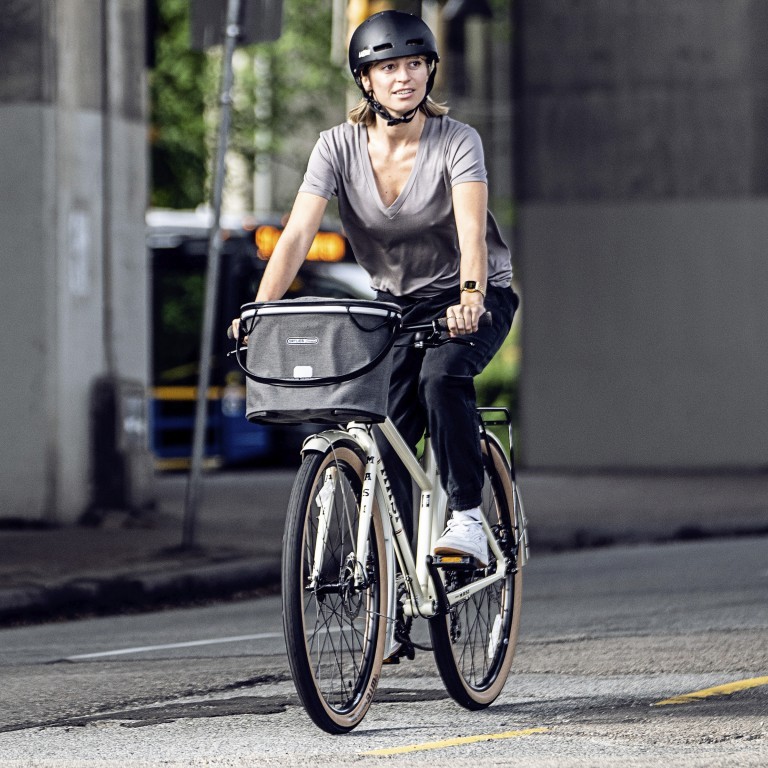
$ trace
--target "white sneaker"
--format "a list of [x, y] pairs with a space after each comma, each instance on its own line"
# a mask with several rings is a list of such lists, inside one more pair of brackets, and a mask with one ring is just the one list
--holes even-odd
[[460, 512], [455, 512], [452, 518], [448, 521], [447, 526], [443, 534], [436, 542], [433, 549], [434, 555], [457, 555], [467, 557], [474, 557], [482, 566], [486, 566], [489, 560], [488, 553], [488, 542], [480, 521], [467, 517]]

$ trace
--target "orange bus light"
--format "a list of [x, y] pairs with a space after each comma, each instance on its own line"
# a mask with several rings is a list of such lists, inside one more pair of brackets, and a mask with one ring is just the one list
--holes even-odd
[[[315, 237], [306, 258], [310, 261], [337, 262], [343, 260], [345, 253], [345, 238], [340, 234], [335, 232], [321, 231]], [[260, 258], [266, 260], [270, 259], [282, 231], [276, 227], [269, 225], [265, 225], [257, 228], [255, 232], [255, 240]]]

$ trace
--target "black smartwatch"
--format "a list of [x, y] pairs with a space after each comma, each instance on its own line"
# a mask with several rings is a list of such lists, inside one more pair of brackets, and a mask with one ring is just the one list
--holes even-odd
[[485, 299], [485, 294], [483, 290], [478, 287], [478, 283], [472, 280], [468, 280], [463, 283], [461, 290], [461, 292], [468, 292], [472, 293], [477, 292], [481, 294]]

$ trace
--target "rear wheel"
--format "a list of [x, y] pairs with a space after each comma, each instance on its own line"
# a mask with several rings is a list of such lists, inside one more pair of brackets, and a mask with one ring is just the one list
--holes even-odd
[[301, 465], [290, 498], [283, 545], [282, 577], [283, 619], [289, 663], [298, 694], [309, 716], [321, 728], [330, 733], [346, 733], [361, 721], [371, 703], [380, 675], [385, 639], [386, 580], [383, 538], [378, 508], [375, 504], [365, 560], [359, 563], [355, 554], [365, 460], [355, 444], [336, 443], [325, 453], [309, 453]]
[[[519, 496], [511, 478], [508, 462], [500, 446], [492, 440], [483, 441], [484, 482], [482, 509], [508, 564], [506, 576], [451, 607], [447, 616], [438, 616], [430, 621], [430, 630], [437, 667], [449, 694], [461, 705], [472, 710], [484, 708], [491, 704], [502, 691], [513, 659], [519, 628], [522, 591], [522, 573], [518, 566], [518, 553], [521, 535], [520, 518], [515, 509]], [[486, 568], [473, 570], [447, 569], [443, 570], [446, 590], [450, 592], [495, 572], [496, 560], [492, 555]]]

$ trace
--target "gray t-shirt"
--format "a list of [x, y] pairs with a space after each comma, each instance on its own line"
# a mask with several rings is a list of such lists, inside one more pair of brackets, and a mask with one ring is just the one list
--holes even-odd
[[[358, 262], [369, 272], [373, 289], [388, 291], [394, 295], [430, 296], [459, 285], [460, 254], [451, 193], [453, 185], [468, 182], [488, 182], [480, 136], [469, 126], [444, 116], [428, 118], [422, 133], [411, 175], [401, 193], [390, 207], [385, 206], [378, 192], [367, 147], [367, 130], [363, 125], [342, 124], [321, 133], [312, 153], [300, 190], [329, 199], [335, 194], [338, 198], [341, 221]], [[499, 232], [497, 225], [489, 211], [487, 220], [488, 280], [490, 285], [508, 287], [512, 277], [511, 255]]]

